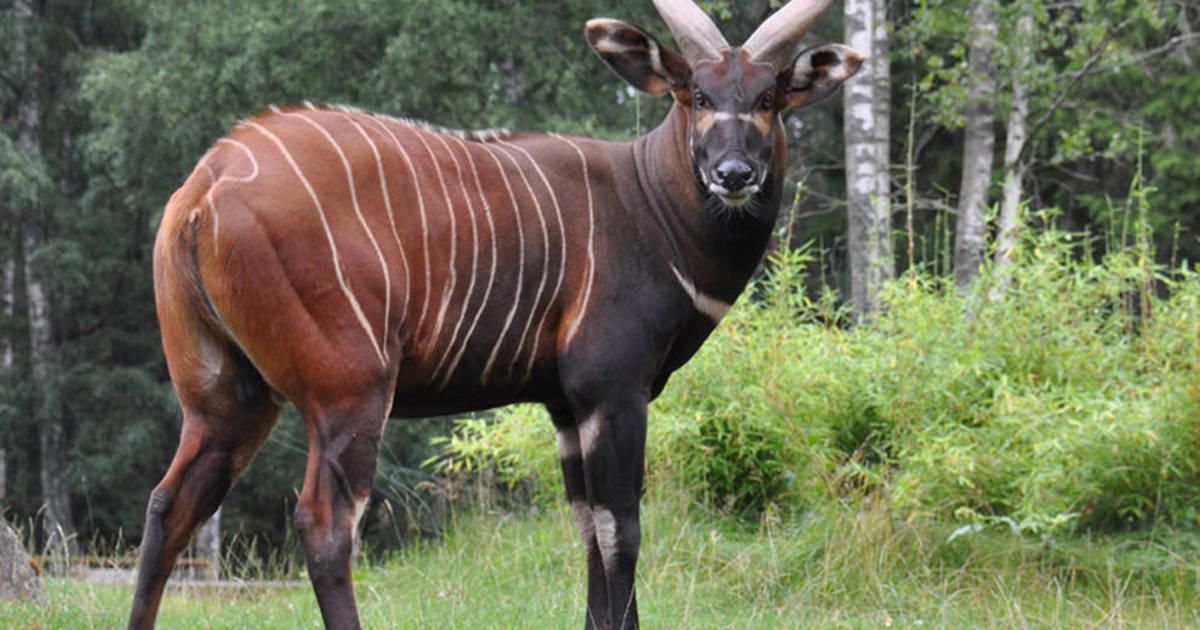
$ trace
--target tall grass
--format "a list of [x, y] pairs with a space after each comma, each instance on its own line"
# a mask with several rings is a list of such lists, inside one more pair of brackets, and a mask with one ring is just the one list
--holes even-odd
[[[947, 528], [898, 522], [882, 501], [830, 506], [799, 520], [768, 515], [754, 524], [734, 523], [662, 486], [650, 493], [643, 519], [645, 534], [638, 581], [640, 614], [646, 627], [733, 628], [1028, 627], [1194, 627], [1199, 621], [1196, 604], [1197, 558], [1195, 543], [1176, 554], [1128, 535], [1050, 545], [1000, 531], [951, 539]], [[581, 625], [586, 591], [583, 554], [570, 513], [562, 503], [546, 512], [480, 512], [463, 518], [442, 540], [418, 542], [379, 564], [356, 569], [354, 582], [365, 628], [561, 628]], [[288, 588], [215, 590], [199, 587], [170, 591], [162, 605], [160, 628], [320, 628], [319, 612], [310, 589], [303, 584]], [[130, 588], [53, 580], [49, 606], [0, 605], [0, 627], [31, 628], [119, 627], [128, 611]]]
[[[1093, 259], [1094, 244], [1085, 236], [1050, 230], [1028, 235], [1010, 269], [1011, 284], [1002, 298], [989, 298], [992, 280], [985, 272], [973, 293], [963, 294], [933, 275], [914, 272], [891, 283], [884, 292], [884, 309], [870, 324], [850, 326], [828, 295], [810, 299], [802, 283], [808, 255], [786, 251], [773, 258], [767, 278], [752, 289], [755, 298], [739, 304], [693, 361], [677, 374], [651, 410], [647, 466], [651, 482], [679, 488], [694, 502], [751, 518], [766, 511], [796, 513], [866, 500], [877, 501], [902, 521], [1011, 525], [1028, 532], [1118, 530], [1164, 523], [1196, 527], [1200, 490], [1200, 276], [1192, 269], [1156, 269], [1136, 244]], [[503, 480], [535, 483], [547, 500], [560, 493], [551, 426], [540, 409], [525, 406], [501, 412], [496, 421], [464, 421], [444, 446], [448, 471], [495, 471]]]

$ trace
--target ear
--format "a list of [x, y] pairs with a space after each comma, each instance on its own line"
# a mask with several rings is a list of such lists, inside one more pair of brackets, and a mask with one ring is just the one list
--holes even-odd
[[863, 54], [847, 46], [839, 44], [826, 44], [807, 49], [802, 52], [793, 63], [788, 78], [786, 70], [783, 78], [787, 84], [785, 91], [788, 108], [800, 108], [816, 103], [833, 94], [841, 84], [855, 74], [861, 67], [866, 58]]
[[586, 27], [586, 36], [590, 45], [613, 71], [633, 87], [651, 94], [660, 95], [669, 91], [685, 89], [691, 76], [690, 67], [679, 53], [662, 45], [652, 36], [636, 27], [620, 21], [606, 18], [589, 20]]

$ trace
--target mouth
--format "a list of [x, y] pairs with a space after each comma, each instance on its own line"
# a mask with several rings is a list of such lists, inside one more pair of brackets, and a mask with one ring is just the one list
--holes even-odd
[[759, 185], [753, 185], [749, 187], [733, 192], [717, 184], [710, 184], [708, 187], [709, 192], [719, 198], [724, 205], [731, 208], [737, 208], [744, 205], [749, 202], [760, 189]]

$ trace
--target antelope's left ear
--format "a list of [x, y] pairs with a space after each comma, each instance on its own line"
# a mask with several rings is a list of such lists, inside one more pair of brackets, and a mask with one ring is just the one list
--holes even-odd
[[866, 58], [863, 54], [850, 47], [839, 44], [826, 44], [804, 50], [797, 58], [790, 69], [790, 77], [784, 76], [788, 86], [785, 91], [789, 108], [800, 108], [816, 103], [833, 94], [842, 83], [854, 75], [861, 67]]
[[653, 36], [634, 26], [614, 19], [599, 18], [587, 21], [586, 36], [591, 47], [615, 73], [635, 88], [654, 95], [686, 89], [691, 76], [690, 67], [680, 54], [658, 42]]

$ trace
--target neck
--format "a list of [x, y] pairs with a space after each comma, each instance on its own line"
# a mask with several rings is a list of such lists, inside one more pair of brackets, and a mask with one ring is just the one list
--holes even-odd
[[762, 191], [753, 202], [753, 212], [722, 207], [721, 202], [703, 189], [695, 173], [689, 145], [688, 111], [676, 103], [661, 125], [635, 141], [633, 149], [642, 195], [672, 244], [673, 264], [701, 278], [711, 279], [710, 289], [731, 300], [740, 292], [760, 262], [778, 214], [782, 189], [783, 166], [786, 162], [786, 144], [780, 131], [776, 131], [775, 159]]

